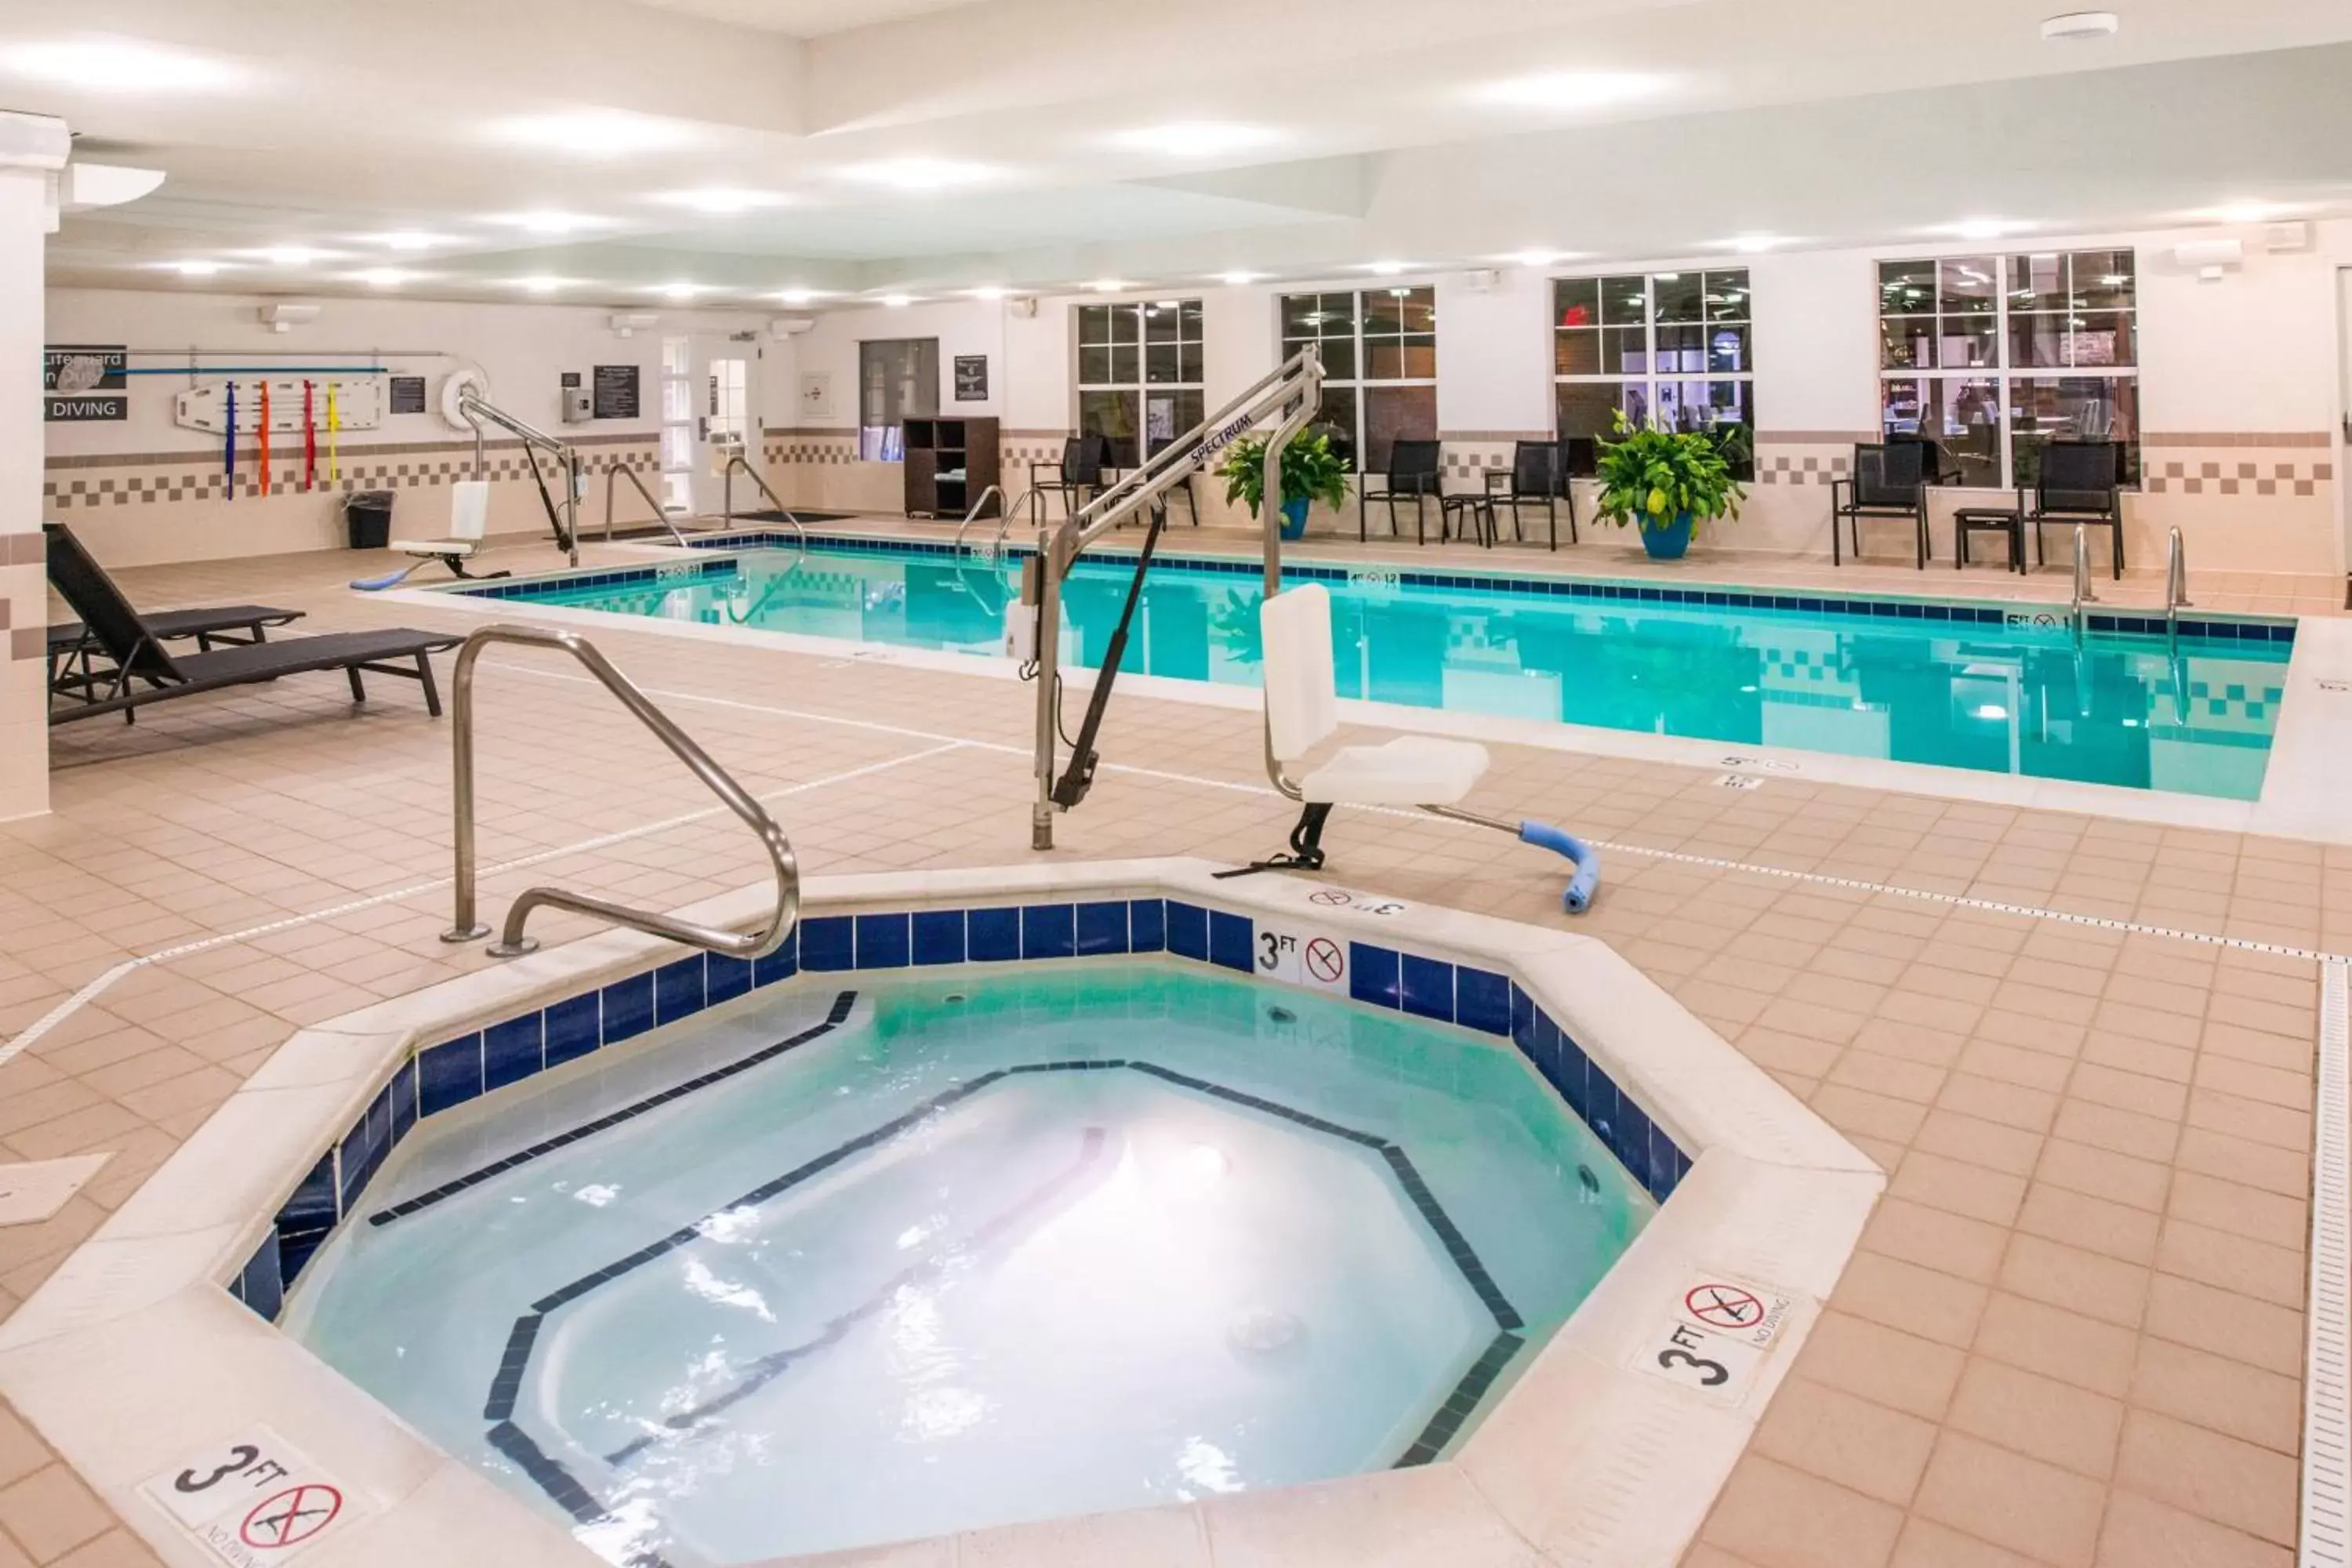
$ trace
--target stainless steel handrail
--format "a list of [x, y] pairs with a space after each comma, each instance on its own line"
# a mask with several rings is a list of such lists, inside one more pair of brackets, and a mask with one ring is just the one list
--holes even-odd
[[688, 545], [686, 536], [677, 527], [666, 508], [625, 459], [616, 458], [607, 470], [607, 489], [603, 542], [612, 542], [615, 512], [615, 492], [618, 479], [625, 476], [654, 510], [654, 519], [668, 531], [680, 546]]
[[2181, 530], [2175, 525], [2169, 530], [2165, 609], [2168, 639], [2177, 643], [2179, 632], [2178, 618], [2179, 609], [2193, 607], [2188, 595], [2185, 544]]
[[999, 486], [991, 483], [972, 504], [960, 523], [953, 541], [955, 546], [961, 552], [967, 529], [979, 518], [991, 495], [996, 496], [1000, 503], [999, 526], [993, 542], [994, 547], [1001, 549], [1021, 506], [1028, 500], [1033, 491], [1027, 489], [1008, 500]]
[[2070, 610], [2070, 620], [2075, 637], [2082, 637], [2085, 629], [2085, 605], [2099, 602], [2093, 584], [2089, 559], [2089, 547], [2086, 525], [2077, 523], [2074, 529], [2073, 594]]
[[732, 508], [732, 477], [736, 468], [741, 468], [766, 497], [772, 506], [797, 532], [804, 548], [807, 543], [807, 530], [756, 469], [752, 468], [739, 450], [731, 455], [723, 472], [723, 518], [730, 524], [736, 519]]
[[528, 888], [509, 908], [499, 941], [487, 950], [494, 956], [509, 957], [530, 952], [539, 944], [524, 933], [529, 915], [541, 906], [566, 909], [712, 952], [744, 959], [764, 957], [779, 949], [795, 926], [799, 905], [799, 875], [794, 852], [782, 830], [763, 807], [589, 642], [573, 631], [498, 624], [469, 635], [455, 663], [453, 712], [455, 895], [452, 928], [441, 937], [451, 944], [477, 940], [489, 931], [477, 918], [476, 829], [473, 695], [474, 668], [483, 649], [495, 642], [558, 649], [578, 660], [742, 820], [755, 831], [769, 857], [776, 878], [777, 904], [769, 923], [753, 934], [728, 931], [548, 887]]
[[578, 503], [580, 489], [580, 466], [576, 449], [467, 391], [458, 399], [457, 413], [473, 427], [476, 437], [474, 479], [487, 479], [485, 419], [521, 439], [528, 453], [544, 449], [558, 460], [564, 487], [564, 531], [570, 566], [579, 565]]

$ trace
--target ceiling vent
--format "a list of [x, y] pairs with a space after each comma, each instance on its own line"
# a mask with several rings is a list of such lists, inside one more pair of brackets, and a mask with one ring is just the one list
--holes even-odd
[[2264, 229], [2264, 248], [2273, 253], [2296, 252], [2310, 249], [2315, 239], [2312, 223], [2298, 221], [2267, 224]]
[[612, 315], [608, 323], [617, 337], [627, 339], [637, 330], [649, 330], [657, 325], [659, 319], [657, 314], [650, 312], [624, 312]]

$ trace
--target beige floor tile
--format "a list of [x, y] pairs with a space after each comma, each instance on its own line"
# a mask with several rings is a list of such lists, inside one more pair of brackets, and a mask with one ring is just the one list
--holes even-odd
[[68, 1468], [58, 1463], [52, 1463], [0, 1490], [0, 1525], [37, 1563], [47, 1563], [107, 1531], [113, 1523], [110, 1511]]
[[1926, 1419], [1942, 1419], [1966, 1359], [1959, 1349], [1848, 1313], [1834, 1307], [1823, 1313], [1796, 1364], [1796, 1371], [1808, 1378]]
[[1777, 1394], [1754, 1438], [1754, 1452], [1813, 1476], [1898, 1507], [1908, 1505], [1935, 1439], [1935, 1425], [1815, 1382], [1792, 1378]]
[[1988, 1300], [1972, 1348], [1974, 1352], [2099, 1394], [2120, 1399], [2130, 1390], [2138, 1348], [2147, 1342], [2126, 1327], [1998, 1290]]
[[2139, 1325], [2148, 1288], [2148, 1270], [2088, 1250], [2019, 1233], [2011, 1237], [2000, 1279], [2001, 1288], [2019, 1295], [2132, 1329]]
[[2119, 1485], [2182, 1510], [2281, 1545], [2294, 1543], [2299, 1475], [2294, 1460], [2275, 1451], [2150, 1412], [2135, 1409], [2126, 1417], [2115, 1476]]
[[2099, 1482], [1947, 1428], [1938, 1440], [1915, 1508], [1919, 1515], [2058, 1568], [2090, 1568], [2106, 1491]]
[[1758, 1568], [1875, 1568], [1888, 1560], [1904, 1517], [1899, 1510], [1767, 1459], [1751, 1458], [1739, 1465], [1718, 1499], [1701, 1539], [1754, 1563]]
[[2113, 1492], [2102, 1531], [2096, 1568], [2289, 1568], [2294, 1554], [2284, 1546], [2251, 1536], [2126, 1489]]
[[2103, 1480], [2111, 1474], [2124, 1413], [2122, 1403], [1999, 1361], [1974, 1356], [1965, 1369], [1947, 1420], [1948, 1429], [1966, 1432], [1998, 1446]]

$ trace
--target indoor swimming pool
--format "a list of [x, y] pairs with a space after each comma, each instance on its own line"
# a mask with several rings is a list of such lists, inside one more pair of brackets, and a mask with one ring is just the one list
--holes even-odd
[[[1300, 565], [1331, 588], [1339, 694], [1387, 703], [2241, 800], [2260, 797], [2293, 644], [2291, 621], [2190, 620], [2175, 646], [2156, 620], [2096, 613], [2078, 644], [2062, 609], [1985, 601], [1832, 599], [1817, 595]], [[1006, 600], [1017, 594], [1019, 560], [963, 557], [944, 546], [820, 539], [808, 548], [752, 548], [683, 566], [603, 573], [458, 591], [607, 613], [991, 656], [999, 653]], [[1125, 658], [1130, 672], [1243, 687], [1258, 683], [1257, 563], [1176, 557], [1154, 564]], [[1099, 659], [1134, 574], [1131, 561], [1109, 557], [1080, 563], [1066, 583], [1064, 659], [1084, 666]]]
[[[711, 1016], [660, 1046], [431, 1116], [303, 1274], [281, 1321], [310, 1349], [445, 1448], [568, 1525], [610, 1561], [693, 1568], [1188, 1500], [1422, 1464], [1451, 1452], [1657, 1213], [1656, 1202], [1504, 1037], [1491, 1037], [1168, 961], [1122, 961], [1054, 973], [858, 974]], [[434, 1110], [436, 1066], [425, 1058], [418, 1095]]]

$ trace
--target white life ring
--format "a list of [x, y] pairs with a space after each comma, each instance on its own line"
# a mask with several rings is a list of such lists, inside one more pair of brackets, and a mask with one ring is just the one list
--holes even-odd
[[469, 395], [482, 402], [489, 402], [489, 385], [486, 373], [477, 367], [467, 366], [455, 371], [446, 377], [441, 389], [439, 404], [441, 416], [449, 426], [459, 432], [473, 433], [477, 426], [460, 413], [460, 403]]

